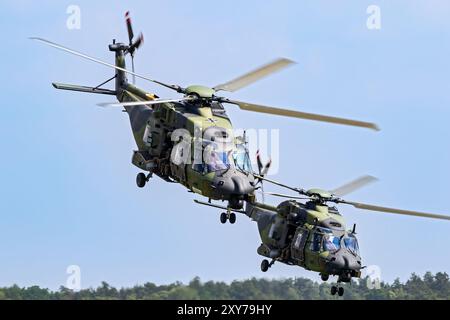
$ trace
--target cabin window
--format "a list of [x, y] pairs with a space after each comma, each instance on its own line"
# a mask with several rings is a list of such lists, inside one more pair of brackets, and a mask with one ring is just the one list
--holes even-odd
[[311, 250], [315, 252], [319, 252], [321, 249], [322, 240], [323, 236], [321, 233], [315, 232], [313, 235], [313, 239], [311, 245]]
[[307, 233], [303, 230], [299, 230], [297, 234], [297, 236], [294, 242], [294, 247], [297, 249], [302, 249], [302, 242], [303, 238], [306, 234]]
[[152, 131], [151, 125], [149, 124], [147, 124], [146, 127], [144, 134], [143, 140], [145, 145], [148, 147], [151, 147], [153, 142]]
[[160, 113], [161, 111], [161, 117], [162, 119], [166, 119], [167, 115], [167, 110], [165, 108], [161, 108]]

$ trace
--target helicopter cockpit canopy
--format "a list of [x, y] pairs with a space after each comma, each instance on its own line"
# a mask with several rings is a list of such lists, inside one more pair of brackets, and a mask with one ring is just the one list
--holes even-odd
[[341, 236], [334, 234], [332, 230], [327, 228], [321, 227], [317, 227], [314, 231], [311, 246], [311, 250], [317, 252], [324, 251], [328, 251], [332, 253], [338, 251], [341, 247]]
[[201, 154], [202, 161], [195, 161], [195, 153], [193, 168], [199, 172], [207, 173], [237, 168], [239, 170], [246, 172], [253, 172], [252, 170], [251, 161], [248, 152], [245, 138], [239, 137], [235, 140], [233, 133], [227, 129], [219, 127], [210, 127], [205, 130], [203, 139], [202, 139], [200, 144], [194, 145], [198, 154]]
[[197, 172], [207, 173], [230, 169], [234, 167], [233, 151], [222, 148], [215, 143], [209, 143], [202, 149], [203, 159], [199, 164], [194, 162], [193, 167]]
[[195, 143], [194, 146], [193, 169], [199, 172], [206, 173], [214, 172], [234, 168], [234, 160], [232, 156], [234, 147], [233, 142], [232, 144], [233, 138], [232, 134], [229, 130], [219, 127], [208, 127], [203, 134], [203, 138], [199, 139], [199, 143]]

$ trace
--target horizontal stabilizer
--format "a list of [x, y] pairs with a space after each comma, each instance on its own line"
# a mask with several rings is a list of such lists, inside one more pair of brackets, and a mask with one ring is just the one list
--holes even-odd
[[53, 83], [51, 84], [55, 87], [54, 88], [62, 90], [75, 91], [89, 93], [101, 94], [112, 95], [116, 95], [116, 91], [106, 89], [98, 88], [83, 86], [74, 85], [57, 83]]

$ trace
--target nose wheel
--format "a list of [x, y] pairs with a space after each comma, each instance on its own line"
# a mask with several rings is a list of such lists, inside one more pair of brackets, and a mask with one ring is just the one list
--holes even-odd
[[261, 271], [263, 272], [267, 272], [270, 268], [275, 262], [275, 260], [273, 260], [270, 262], [266, 259], [264, 259], [261, 263]]
[[339, 295], [337, 296], [343, 296], [344, 292], [344, 288], [342, 287], [332, 286], [331, 289], [331, 295], [333, 295], [333, 296], [337, 294]]
[[225, 224], [228, 220], [230, 223], [231, 224], [235, 224], [237, 218], [235, 213], [231, 212], [223, 212], [220, 216], [220, 220], [222, 224]]
[[143, 188], [145, 187], [147, 183], [150, 179], [152, 175], [150, 172], [148, 175], [146, 175], [143, 173], [139, 173], [136, 177], [136, 183], [139, 188]]

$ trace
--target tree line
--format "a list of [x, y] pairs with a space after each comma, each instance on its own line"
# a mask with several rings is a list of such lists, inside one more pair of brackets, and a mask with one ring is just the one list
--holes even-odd
[[378, 289], [367, 285], [368, 279], [362, 279], [345, 285], [345, 295], [341, 298], [330, 295], [330, 283], [318, 283], [307, 278], [267, 279], [261, 279], [253, 278], [248, 280], [234, 281], [230, 283], [210, 281], [202, 282], [198, 277], [193, 279], [188, 285], [178, 282], [167, 285], [158, 285], [151, 283], [147, 283], [129, 288], [115, 288], [103, 281], [99, 287], [86, 289], [76, 292], [63, 287], [56, 291], [35, 286], [24, 288], [14, 285], [10, 287], [0, 288], [0, 300], [161, 300], [165, 299], [176, 300], [214, 299], [249, 300], [257, 299], [262, 300], [270, 299], [279, 300], [345, 299], [393, 300], [398, 299], [406, 300], [439, 299], [450, 300], [450, 289], [449, 274], [440, 272], [433, 274], [428, 272], [422, 277], [413, 273], [407, 281], [403, 283], [397, 279], [391, 284], [382, 282]]

